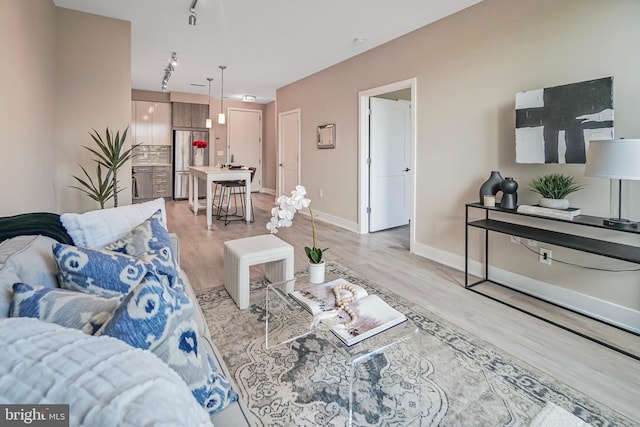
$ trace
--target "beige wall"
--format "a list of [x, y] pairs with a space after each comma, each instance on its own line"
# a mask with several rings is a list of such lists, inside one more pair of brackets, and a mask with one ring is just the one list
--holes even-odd
[[[529, 179], [544, 173], [557, 172], [574, 175], [587, 186], [584, 190], [570, 197], [573, 205], [592, 215], [609, 216], [609, 184], [605, 180], [583, 177], [584, 165], [515, 165], [514, 100], [516, 92], [610, 76], [614, 77], [616, 136], [640, 137], [640, 123], [637, 119], [637, 100], [640, 95], [640, 54], [635, 41], [640, 40], [640, 27], [636, 22], [640, 12], [640, 2], [633, 0], [535, 0], [486, 0], [461, 12], [356, 57], [277, 90], [277, 112], [300, 108], [302, 116], [302, 182], [307, 188], [317, 210], [357, 223], [358, 92], [415, 77], [417, 81], [417, 98], [414, 104], [417, 113], [416, 216], [414, 223], [417, 245], [423, 252], [448, 254], [449, 259], [460, 268], [464, 251], [464, 203], [476, 201], [478, 188], [492, 170], [500, 170], [504, 176], [513, 176], [520, 184], [520, 202], [535, 203], [537, 197], [526, 189]], [[562, 286], [628, 307], [640, 310], [640, 287], [635, 273], [613, 275], [557, 265], [543, 269], [525, 249], [513, 248], [506, 237], [494, 239], [492, 265]], [[337, 126], [337, 147], [333, 150], [315, 149], [315, 130], [317, 125], [334, 121]], [[578, 258], [582, 264], [620, 267], [620, 263], [554, 248], [554, 256]], [[472, 247], [474, 258], [479, 259], [481, 246], [479, 242]], [[640, 198], [634, 200], [635, 216], [640, 219]], [[325, 195], [321, 200], [317, 195], [321, 187]]]
[[[81, 164], [89, 171], [95, 171], [95, 163], [91, 161], [94, 156], [81, 146], [96, 147], [89, 134], [94, 129], [104, 136], [107, 126], [113, 133], [125, 130], [131, 121], [131, 102], [130, 23], [62, 8], [57, 8], [57, 66], [58, 70], [56, 116], [56, 136], [58, 160], [56, 184], [58, 196], [57, 208], [61, 211], [86, 211], [100, 207], [83, 193], [68, 186], [76, 185], [71, 175], [82, 176], [82, 172], [77, 163]], [[129, 162], [118, 173], [119, 186], [124, 189], [118, 196], [119, 205], [131, 204], [131, 170]], [[127, 138], [127, 146], [131, 145], [131, 138]]]
[[9, 215], [32, 211], [55, 211], [57, 198], [54, 180], [57, 156], [54, 124], [56, 89], [56, 9], [52, 2], [39, 0], [2, 0], [0, 4], [0, 57], [5, 59], [0, 71], [0, 81], [4, 82], [0, 101], [0, 127], [2, 134], [0, 145], [0, 216]]
[[264, 127], [263, 136], [263, 166], [263, 191], [269, 191], [275, 193], [276, 189], [277, 171], [277, 160], [276, 108], [276, 103], [272, 102], [264, 105], [263, 118]]
[[[32, 211], [68, 212], [95, 209], [98, 205], [81, 192], [68, 186], [76, 184], [70, 175], [82, 175], [79, 163], [92, 170], [94, 166], [82, 145], [93, 145], [89, 133], [93, 127], [103, 133], [105, 127], [123, 130], [130, 122], [130, 24], [122, 21], [56, 8], [51, 0], [3, 0], [0, 4], [0, 31], [3, 40], [12, 41], [0, 44], [2, 57], [12, 59], [2, 67], [3, 95], [0, 104], [0, 126], [3, 130], [3, 140], [0, 146], [0, 197], [2, 201], [0, 216]], [[118, 179], [126, 186], [130, 186], [131, 177], [129, 168], [125, 168]], [[130, 192], [124, 191], [120, 197], [120, 204], [131, 203]]]

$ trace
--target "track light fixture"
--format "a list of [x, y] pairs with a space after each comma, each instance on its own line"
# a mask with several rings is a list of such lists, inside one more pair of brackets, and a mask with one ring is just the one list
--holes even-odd
[[198, 0], [193, 0], [191, 6], [189, 10], [191, 14], [189, 16], [188, 21], [189, 25], [191, 25], [196, 26], [197, 14], [195, 11], [195, 7], [196, 5]]
[[161, 88], [163, 92], [167, 92], [168, 82], [171, 76], [171, 73], [175, 70], [175, 66], [177, 66], [178, 62], [177, 58], [177, 54], [176, 52], [172, 52], [171, 57], [167, 66], [164, 70], [164, 76], [162, 80]]

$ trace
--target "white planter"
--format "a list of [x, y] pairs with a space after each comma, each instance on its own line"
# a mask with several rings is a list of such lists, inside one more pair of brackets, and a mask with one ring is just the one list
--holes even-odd
[[545, 198], [541, 197], [539, 200], [539, 204], [540, 206], [554, 209], [568, 209], [570, 205], [569, 200], [567, 199], [553, 199]]
[[309, 262], [309, 279], [310, 283], [315, 284], [325, 283], [325, 261], [323, 260], [320, 264], [316, 264]]

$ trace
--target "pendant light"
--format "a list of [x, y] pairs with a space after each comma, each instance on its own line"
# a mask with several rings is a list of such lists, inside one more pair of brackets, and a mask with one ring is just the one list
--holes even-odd
[[[210, 77], [207, 78], [207, 79], [209, 83], [208, 96], [208, 103], [209, 107], [210, 107], [211, 101], [211, 81], [214, 79]], [[206, 120], [205, 125], [206, 128], [212, 128], [212, 120], [209, 116]], [[209, 114], [210, 112], [210, 108], [209, 109]]]
[[218, 124], [225, 124], [226, 121], [224, 111], [223, 113], [223, 109], [224, 77], [224, 69], [226, 69], [226, 66], [222, 65], [218, 66], [221, 70], [221, 88], [220, 111], [218, 115]]

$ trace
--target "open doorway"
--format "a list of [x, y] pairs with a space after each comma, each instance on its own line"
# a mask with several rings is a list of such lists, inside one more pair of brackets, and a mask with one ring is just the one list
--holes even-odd
[[409, 250], [414, 253], [415, 235], [415, 160], [416, 137], [415, 124], [416, 80], [415, 78], [359, 92], [360, 104], [359, 123], [360, 129], [359, 152], [359, 193], [358, 197], [359, 215], [359, 232], [363, 234], [409, 223]]

